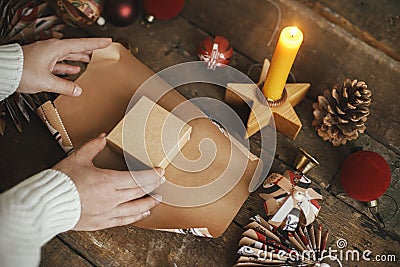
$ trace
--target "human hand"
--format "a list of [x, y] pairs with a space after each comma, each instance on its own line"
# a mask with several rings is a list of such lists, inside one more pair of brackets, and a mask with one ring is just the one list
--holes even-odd
[[92, 231], [116, 226], [120, 226], [133, 223], [149, 215], [150, 209], [162, 201], [161, 195], [149, 196], [147, 194], [157, 188], [161, 184], [165, 182], [164, 174], [164, 170], [160, 168], [136, 172], [132, 172], [133, 178], [129, 171], [116, 171], [96, 168], [92, 162], [93, 158], [101, 151], [103, 150], [106, 144], [105, 134], [101, 134], [99, 137], [88, 142], [75, 152], [54, 166], [53, 169], [58, 170], [68, 175], [74, 182], [78, 190], [81, 203], [81, 215], [79, 220], [74, 229], [81, 231]]
[[36, 93], [44, 91], [73, 96], [78, 96], [82, 93], [82, 89], [78, 85], [71, 81], [56, 76], [53, 74], [76, 74], [80, 72], [80, 67], [62, 63], [63, 60], [79, 61], [84, 62], [89, 62], [92, 51], [97, 49], [104, 48], [110, 45], [112, 41], [110, 38], [83, 38], [79, 39], [62, 39], [64, 40], [53, 39], [36, 42], [22, 47], [24, 58], [22, 77], [17, 91], [24, 93]]

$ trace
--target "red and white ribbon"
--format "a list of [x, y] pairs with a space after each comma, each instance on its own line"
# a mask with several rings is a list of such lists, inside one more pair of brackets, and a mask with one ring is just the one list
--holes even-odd
[[317, 201], [322, 199], [322, 195], [312, 188], [310, 188], [311, 180], [299, 172], [293, 171], [287, 171], [282, 175], [275, 173], [271, 174], [264, 182], [263, 186], [266, 193], [260, 194], [260, 195], [265, 201], [264, 205], [267, 215], [271, 215], [269, 222], [273, 226], [278, 227], [286, 220], [284, 230], [293, 231], [297, 228], [300, 218], [301, 212], [304, 216], [306, 226], [307, 225], [313, 222], [318, 214], [320, 207]]

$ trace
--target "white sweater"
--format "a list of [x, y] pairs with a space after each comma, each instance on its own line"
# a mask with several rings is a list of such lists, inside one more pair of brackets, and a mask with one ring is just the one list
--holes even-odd
[[[53, 170], [46, 170], [31, 177], [0, 195], [0, 266], [37, 266], [40, 261], [40, 250], [43, 245], [57, 234], [73, 229], [80, 217], [81, 207], [79, 194], [72, 180], [64, 173]], [[12, 45], [0, 46], [0, 100], [5, 98], [16, 90], [21, 79], [23, 68], [23, 53], [20, 45], [14, 44]]]

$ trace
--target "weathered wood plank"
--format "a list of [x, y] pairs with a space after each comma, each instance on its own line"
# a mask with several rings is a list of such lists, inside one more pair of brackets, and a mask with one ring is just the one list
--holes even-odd
[[[353, 200], [345, 194], [341, 187], [338, 174], [342, 163], [345, 158], [351, 154], [352, 150], [357, 147], [363, 147], [364, 150], [369, 150], [374, 151], [382, 155], [388, 163], [392, 172], [392, 181], [387, 193], [399, 203], [400, 199], [399, 177], [400, 156], [372, 138], [365, 134], [360, 136], [357, 140], [349, 142], [346, 146], [334, 147], [328, 142], [323, 141], [316, 133], [311, 125], [312, 117], [312, 100], [306, 99], [295, 108], [303, 124], [303, 127], [295, 141], [291, 140], [279, 133], [277, 135], [276, 158], [292, 166], [297, 153], [297, 147], [302, 147], [312, 155], [320, 162], [320, 166], [311, 171], [310, 174], [315, 182], [324, 188], [331, 186], [330, 191], [344, 201], [367, 216], [372, 217], [365, 205], [363, 203]], [[395, 202], [389, 197], [383, 196], [380, 210], [386, 223], [386, 230], [400, 235], [400, 230], [398, 227], [400, 220], [400, 215], [396, 210]], [[255, 135], [252, 139], [252, 146], [255, 150], [259, 149], [260, 139], [260, 135]]]
[[240, 236], [242, 230], [236, 225], [232, 223], [228, 229], [220, 238], [216, 239], [197, 237], [189, 234], [187, 235], [168, 233], [159, 231], [142, 229], [131, 226], [113, 228], [100, 231], [90, 232], [68, 232], [60, 235], [63, 241], [82, 253], [88, 259], [96, 265], [103, 266], [174, 266], [174, 262], [179, 266], [231, 266], [235, 260], [235, 253]]
[[[326, 88], [330, 88], [334, 83], [342, 82], [345, 77], [355, 78], [366, 80], [373, 93], [373, 101], [368, 126], [368, 133], [379, 141], [389, 146], [398, 153], [400, 152], [400, 137], [395, 130], [400, 124], [398, 97], [396, 90], [400, 73], [400, 63], [378, 50], [357, 39], [343, 29], [328, 21], [298, 2], [291, 0], [279, 0], [278, 3], [282, 11], [282, 26], [293, 24], [298, 25], [304, 33], [305, 39], [293, 68], [293, 72], [299, 81], [310, 82], [312, 86], [309, 92], [309, 97], [316, 98]], [[271, 55], [273, 47], [266, 47], [267, 42], [271, 35], [276, 18], [276, 12], [270, 2], [257, 0], [241, 1], [237, 0], [223, 1], [198, 1], [188, 0], [182, 16], [188, 20], [211, 34], [221, 34], [230, 40], [236, 50], [248, 56], [258, 62], [262, 62], [265, 57]]]
[[[385, 224], [385, 231], [397, 234], [400, 237], [400, 228], [399, 230], [400, 218], [398, 204], [400, 200], [399, 193], [400, 188], [399, 185], [399, 168], [400, 160], [397, 155], [388, 160], [391, 168], [392, 174], [392, 180], [390, 186], [386, 192], [379, 200], [379, 206], [378, 210]], [[332, 182], [332, 188], [328, 189], [332, 193], [337, 197], [360, 212], [374, 220], [372, 215], [369, 211], [367, 207], [364, 202], [357, 201], [348, 196], [344, 191], [340, 184], [340, 181], [337, 175]], [[386, 157], [393, 153], [391, 150], [385, 152], [382, 151], [381, 154], [384, 158], [389, 159]], [[394, 161], [397, 165], [391, 165]], [[378, 149], [372, 151], [379, 151]]]
[[[174, 261], [179, 266], [229, 266], [234, 262], [237, 243], [240, 237], [241, 230], [235, 224], [231, 224], [227, 231], [221, 238], [214, 240], [198, 238], [188, 235], [180, 235], [140, 229], [128, 226], [89, 233], [83, 233], [69, 232], [61, 235], [62, 239], [72, 247], [82, 252], [89, 259], [97, 265], [125, 265], [172, 266]], [[139, 47], [139, 52], [136, 56], [149, 67], [157, 71], [178, 63], [197, 59], [197, 46], [207, 35], [182, 19], [178, 18], [167, 22], [159, 22], [147, 30], [143, 28], [137, 23], [128, 28], [117, 30], [111, 26], [105, 31], [90, 29], [89, 36], [113, 36], [114, 40], [122, 39]], [[188, 86], [187, 89], [180, 87], [180, 91], [188, 97], [213, 95], [218, 98], [223, 96], [223, 89], [216, 93], [215, 88], [204, 86], [202, 90], [192, 90], [193, 86]], [[239, 55], [232, 63], [239, 68], [248, 69], [252, 62]]]
[[[371, 250], [374, 255], [386, 254], [395, 255], [400, 255], [400, 241], [399, 236], [389, 234], [376, 226], [376, 224], [367, 217], [359, 213], [338, 199], [322, 188], [320, 188], [324, 197], [321, 210], [317, 220], [319, 222], [330, 231], [330, 235], [328, 245], [333, 249], [337, 249], [336, 243], [338, 239], [342, 238], [346, 239], [348, 245], [346, 249], [350, 250], [355, 249], [360, 251]], [[245, 225], [249, 222], [249, 218], [256, 213], [265, 216], [263, 208], [263, 201], [257, 194], [263, 191], [261, 187], [257, 192], [252, 193], [239, 212], [235, 220], [241, 225]], [[275, 161], [271, 171], [281, 173], [286, 169], [291, 167], [280, 161]], [[341, 262], [346, 266], [366, 266], [367, 262]], [[372, 265], [375, 266], [397, 266], [397, 263], [389, 263], [387, 262], [380, 265]]]
[[304, 3], [316, 12], [332, 22], [340, 26], [349, 32], [370, 45], [382, 51], [396, 60], [400, 61], [400, 48], [398, 44], [400, 41], [400, 36], [398, 33], [400, 30], [400, 2], [393, 0], [373, 1], [375, 0], [351, 1], [307, 0], [296, 0]]
[[85, 267], [94, 266], [73, 251], [63, 243], [56, 237], [49, 241], [46, 245], [44, 245], [42, 249], [40, 267], [64, 266]]
[[[304, 127], [295, 141], [290, 140], [281, 134], [277, 133], [277, 140], [276, 157], [290, 164], [292, 163], [296, 155], [298, 145], [302, 146], [321, 162], [321, 167], [315, 169], [312, 174], [315, 178], [314, 180], [322, 186], [328, 185], [337, 173], [344, 158], [350, 154], [353, 147], [358, 146], [362, 146], [366, 149], [370, 149], [382, 154], [388, 161], [394, 173], [391, 187], [388, 193], [392, 194], [399, 201], [396, 192], [400, 191], [397, 186], [399, 177], [396, 174], [398, 163], [398, 155], [397, 155], [367, 135], [362, 135], [358, 140], [351, 142], [346, 146], [335, 148], [318, 137], [311, 125], [312, 117], [312, 101], [307, 99], [296, 108]], [[105, 36], [109, 34], [117, 33], [116, 40], [121, 36], [126, 36], [126, 40], [134, 44], [139, 47], [139, 53], [137, 56], [147, 65], [154, 70], [159, 70], [174, 64], [197, 59], [197, 43], [204, 39], [206, 33], [198, 30], [192, 25], [181, 19], [177, 18], [167, 23], [162, 22], [154, 24], [151, 29], [145, 30], [136, 23], [127, 29], [117, 30], [111, 27], [106, 32], [100, 31], [94, 31], [89, 34]], [[178, 90], [184, 95], [189, 98], [203, 96], [212, 97], [223, 101], [224, 94], [223, 89], [212, 86], [193, 84], [180, 87]], [[245, 73], [254, 62], [239, 54], [235, 54], [233, 65]], [[400, 233], [396, 226], [400, 217], [399, 213], [388, 222], [388, 226], [392, 225], [390, 230]], [[164, 57], [162, 53], [152, 57], [154, 47], [159, 47], [167, 51], [171, 51], [167, 57]], [[260, 142], [258, 134], [252, 138], [252, 151], [256, 153]], [[168, 43], [168, 36], [173, 36], [179, 28], [179, 41]], [[354, 204], [356, 208], [368, 214], [366, 210], [356, 202], [347, 201]], [[152, 43], [152, 48], [149, 48], [148, 43]], [[386, 207], [382, 207], [382, 211], [386, 211]]]
[[[305, 149], [315, 156], [321, 161], [322, 166], [316, 169], [315, 173], [318, 178], [317, 182], [327, 184], [335, 175], [339, 167], [344, 156], [349, 155], [352, 147], [361, 145], [365, 146], [371, 143], [378, 143], [366, 135], [362, 135], [360, 139], [351, 143], [347, 146], [335, 148], [317, 136], [311, 126], [312, 116], [311, 100], [305, 99], [296, 109], [303, 123], [303, 128], [298, 138], [293, 142], [278, 133], [277, 148], [277, 155], [280, 159], [290, 163], [294, 160], [296, 153], [296, 147], [306, 144]], [[196, 31], [195, 27], [180, 19], [175, 19], [168, 24], [162, 25], [156, 23], [147, 31], [136, 25], [133, 26], [123, 31], [119, 30], [118, 32], [120, 36], [134, 36], [133, 40], [128, 40], [139, 47], [139, 53], [137, 56], [147, 65], [155, 71], [187, 60], [193, 60], [197, 59], [197, 46], [190, 42], [184, 41], [180, 42], [179, 49], [187, 53], [177, 53], [178, 50], [174, 51], [174, 56], [165, 60], [163, 56], [155, 57], [148, 57], [152, 50], [146, 44], [151, 42], [156, 47], [161, 47], [164, 45], [166, 50], [177, 47], [176, 43], [172, 43], [168, 46], [164, 44], [169, 36], [179, 28], [180, 30], [179, 35], [182, 40], [195, 40], [200, 41], [206, 36], [204, 32]], [[218, 99], [223, 101], [224, 91], [213, 86], [193, 84], [191, 85], [183, 86], [178, 90], [189, 98], [201, 96], [206, 96]], [[247, 72], [248, 68], [254, 62], [249, 60], [240, 54], [236, 54], [234, 58], [237, 60], [231, 64], [243, 72]], [[386, 150], [384, 146], [380, 146], [378, 150], [384, 152]], [[100, 32], [104, 37], [108, 33]], [[111, 27], [110, 32], [115, 31]], [[386, 159], [390, 160], [389, 155]], [[115, 39], [119, 39], [118, 35]], [[253, 139], [257, 142], [257, 138]], [[377, 150], [374, 146], [373, 150]]]
[[[299, 114], [303, 124], [303, 128], [297, 139], [290, 143], [282, 141], [286, 138], [279, 134], [277, 142], [277, 157], [282, 160], [291, 164], [294, 160], [296, 155], [296, 150], [284, 146], [302, 146], [320, 161], [320, 166], [312, 171], [310, 175], [314, 177], [314, 181], [318, 183], [323, 187], [333, 184], [333, 193], [362, 212], [367, 216], [371, 216], [364, 204], [353, 200], [346, 195], [341, 188], [338, 173], [344, 159], [351, 154], [353, 148], [361, 147], [365, 150], [369, 150], [374, 151], [382, 155], [388, 163], [392, 172], [392, 181], [387, 193], [391, 196], [399, 203], [400, 201], [400, 189], [399, 185], [400, 177], [400, 156], [372, 138], [365, 134], [345, 146], [335, 148], [328, 143], [323, 141], [316, 133], [311, 125], [312, 118], [313, 120], [311, 102], [309, 99], [305, 99], [296, 109]], [[389, 197], [383, 197], [380, 209], [386, 221], [387, 230], [397, 233], [400, 237], [400, 230], [398, 226], [400, 222], [400, 215], [398, 212], [391, 218], [395, 211], [395, 205]]]
[[[117, 259], [126, 263], [126, 258], [132, 261], [127, 263], [142, 263], [148, 261], [150, 266], [153, 265], [162, 266], [163, 262], [168, 266], [168, 264], [175, 261], [180, 266], [189, 266], [193, 264], [211, 266], [219, 266], [232, 263], [234, 247], [239, 237], [238, 233], [239, 229], [232, 224], [225, 235], [220, 239], [207, 241], [189, 236], [184, 236], [154, 232], [143, 230], [128, 227], [116, 228], [108, 230], [91, 233], [91, 236], [86, 233], [67, 233], [62, 235], [63, 240], [69, 244], [73, 244], [75, 249], [88, 253], [91, 260], [100, 255], [103, 250], [101, 244], [110, 244], [107, 256], [97, 261], [110, 264], [114, 264], [113, 256], [117, 254]], [[198, 29], [189, 23], [182, 23], [182, 19], [177, 19], [166, 22], [156, 22], [149, 31], [141, 28], [136, 24], [125, 30], [114, 31], [111, 27], [108, 31], [96, 34], [106, 36], [113, 35], [117, 38], [124, 38], [137, 45], [140, 51], [138, 57], [144, 62], [156, 71], [171, 65], [196, 58], [197, 47], [200, 42], [207, 34], [203, 31]], [[370, 227], [371, 222], [363, 216], [351, 209], [343, 203], [336, 207], [338, 200], [335, 198], [331, 198], [329, 212], [354, 212], [355, 219], [350, 222], [363, 222], [367, 229], [375, 229], [373, 225]], [[243, 70], [247, 70], [253, 63], [237, 53], [231, 65]], [[247, 24], [245, 26], [241, 25], [242, 28], [236, 28], [236, 33], [242, 31], [243, 42], [246, 42], [244, 35], [248, 34], [248, 29], [253, 29], [255, 25]], [[333, 74], [339, 74], [342, 66], [337, 63], [341, 61], [333, 57], [336, 66], [329, 76], [334, 77]], [[250, 45], [248, 51], [244, 54], [249, 55], [256, 54], [257, 50], [263, 46]], [[301, 72], [295, 74], [302, 79], [318, 74], [309, 70], [303, 72], [308, 75], [303, 76]], [[204, 29], [213, 34], [221, 34], [227, 36], [223, 33], [232, 26], [223, 26], [226, 28], [220, 32], [213, 31], [205, 27]], [[299, 10], [300, 15], [307, 14], [308, 11], [300, 10], [298, 4], [293, 7], [285, 7], [289, 10]], [[233, 15], [242, 14], [239, 16], [230, 16], [240, 18], [242, 24], [243, 22], [244, 12], [239, 13], [228, 10], [229, 15]], [[292, 144], [288, 142], [286, 148], [293, 154], [295, 150]], [[128, 242], [138, 242], [138, 240], [147, 240], [139, 246], [137, 244], [129, 246]], [[264, 28], [257, 27], [254, 36], [258, 37], [258, 33], [263, 34]], [[262, 5], [257, 4], [253, 1], [247, 1], [253, 3], [253, 6], [257, 11]], [[342, 36], [338, 33], [334, 31], [330, 36], [330, 41], [336, 36]], [[160, 257], [144, 254], [149, 250], [155, 254], [159, 253]], [[351, 229], [345, 228], [342, 234], [352, 234]], [[256, 42], [266, 44], [267, 35], [264, 39], [255, 40]], [[363, 227], [360, 231], [354, 231], [355, 235], [367, 232]], [[328, 79], [319, 77], [317, 80], [322, 84]], [[51, 160], [58, 161], [53, 156], [47, 155], [47, 160]], [[373, 238], [379, 232], [371, 230], [370, 234]], [[310, 18], [310, 25], [314, 26], [316, 19]], [[322, 66], [317, 59], [313, 64], [318, 67]], [[52, 165], [52, 162], [50, 162], [40, 167], [44, 168]], [[341, 229], [342, 224], [336, 224], [334, 229]], [[328, 215], [326, 220], [331, 219], [335, 214]], [[173, 245], [170, 251], [166, 250], [172, 242]], [[376, 57], [372, 57], [374, 64], [378, 61]], [[378, 67], [388, 62], [384, 57], [383, 62]], [[345, 215], [344, 220], [348, 219], [352, 215]], [[25, 171], [30, 172], [33, 170], [25, 167]], [[238, 3], [227, 3], [231, 7]], [[302, 57], [304, 61], [311, 62], [305, 59], [305, 52]], [[202, 253], [210, 256], [201, 258]], [[359, 61], [351, 63], [354, 65], [360, 64]], [[229, 17], [224, 12], [223, 19]], [[268, 53], [271, 54], [273, 48], [269, 48]], [[93, 236], [99, 243], [93, 240], [89, 241]], [[281, 3], [292, 3], [289, 1], [281, 1]], [[270, 32], [274, 26], [270, 23]], [[239, 45], [239, 51], [245, 51]], [[126, 244], [130, 250], [124, 250]], [[396, 128], [396, 125], [391, 124], [390, 127]], [[346, 55], [352, 55], [348, 50]], [[38, 164], [35, 159], [32, 164]], [[193, 4], [188, 1], [187, 6]], [[31, 137], [30, 142], [36, 140]], [[393, 83], [387, 82], [386, 85], [390, 85]], [[389, 241], [388, 246], [394, 242]], [[129, 241], [124, 236], [129, 236]], [[273, 11], [270, 7], [271, 13], [272, 17]], [[354, 47], [358, 43], [354, 41]], [[47, 139], [46, 144], [51, 143]], [[25, 151], [21, 147], [19, 151]], [[54, 151], [49, 154], [55, 155]], [[211, 17], [212, 13], [206, 15]], [[341, 42], [347, 44], [352, 42]], [[47, 147], [40, 145], [40, 148]], [[331, 44], [328, 48], [333, 48]], [[322, 88], [318, 86], [318, 91]], [[389, 93], [389, 97], [394, 96]], [[378, 241], [377, 245], [382, 244]], [[347, 71], [352, 70], [349, 67]], [[223, 248], [218, 246], [227, 246]], [[322, 45], [317, 48], [321, 49]], [[33, 150], [36, 146], [32, 146]], [[367, 56], [371, 54], [366, 53]], [[357, 219], [359, 217], [364, 219]], [[256, 57], [255, 59], [260, 62]]]
[[[118, 28], [108, 25], [107, 29], [103, 30], [97, 27], [88, 28], [88, 34], [93, 37], [112, 37], [114, 41], [123, 40], [138, 48], [138, 52], [135, 56], [156, 72], [173, 65], [189, 61], [198, 60], [197, 54], [198, 48], [202, 40], [208, 35], [203, 31], [184, 20], [178, 17], [168, 21], [157, 21], [148, 29], [143, 28], [137, 21], [130, 26], [125, 28]], [[238, 69], [247, 71], [253, 63], [244, 57], [235, 53], [230, 65]]]
[[[123, 37], [139, 47], [139, 51], [138, 58], [142, 60], [146, 65], [150, 66], [153, 70], [157, 71], [174, 64], [196, 59], [197, 49], [197, 45], [207, 34], [188, 23], [186, 23], [179, 18], [168, 22], [159, 22], [153, 25], [151, 29], [147, 30], [140, 28], [137, 24], [127, 29], [115, 31], [111, 26], [108, 31], [102, 32], [91, 32], [92, 35], [100, 35], [105, 36], [110, 35], [114, 35], [116, 39]], [[289, 161], [294, 157], [296, 149], [294, 144], [288, 141], [283, 137], [278, 135], [278, 143], [281, 147], [277, 149], [280, 158]], [[339, 163], [338, 159], [343, 159], [343, 155], [340, 150], [336, 155], [334, 162], [335, 166], [328, 168], [328, 172], [321, 166], [320, 171], [330, 175], [315, 175], [322, 181], [328, 182], [333, 176]], [[188, 88], [182, 91], [187, 97], [203, 95], [207, 96], [212, 95], [218, 98], [224, 94], [214, 92], [213, 89], [197, 90]], [[253, 62], [236, 53], [233, 65], [244, 71], [248, 69]], [[317, 149], [320, 144], [324, 144], [329, 152], [331, 149], [330, 145], [319, 139], [312, 130], [304, 128], [302, 132], [306, 135], [313, 135], [312, 142], [316, 141], [316, 152], [321, 153], [322, 149]], [[305, 138], [298, 143], [303, 145], [307, 138]], [[303, 104], [309, 109], [310, 105]], [[330, 163], [333, 158], [328, 158]], [[300, 110], [300, 115], [304, 112]], [[349, 151], [349, 147], [344, 150]], [[319, 177], [329, 177], [322, 179]], [[164, 50], [164, 53], [159, 52]]]

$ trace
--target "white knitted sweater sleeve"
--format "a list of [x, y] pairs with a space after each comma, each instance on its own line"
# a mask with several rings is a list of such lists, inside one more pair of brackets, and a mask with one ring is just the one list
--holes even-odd
[[23, 68], [23, 60], [24, 62], [22, 47], [18, 44], [11, 44], [9, 45], [0, 46], [0, 101], [15, 92], [19, 85], [22, 76]]
[[[63, 173], [55, 170], [47, 170], [35, 175], [0, 195], [0, 265], [4, 267], [9, 266], [35, 266], [40, 263], [40, 247], [59, 233], [72, 229], [80, 219], [81, 206], [78, 191], [71, 179]], [[21, 80], [23, 68], [23, 52], [21, 46], [16, 44], [0, 46], [0, 101], [16, 91]]]
[[37, 266], [40, 261], [40, 250], [42, 245], [61, 232], [67, 231], [73, 228], [80, 218], [81, 207], [79, 194], [75, 185], [69, 177], [61, 172], [53, 170], [46, 170], [33, 176], [0, 195], [0, 266]]

